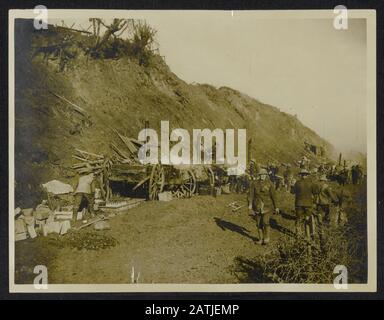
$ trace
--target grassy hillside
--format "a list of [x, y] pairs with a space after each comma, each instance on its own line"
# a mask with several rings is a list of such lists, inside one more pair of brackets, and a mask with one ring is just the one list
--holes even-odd
[[[173, 74], [160, 56], [153, 56], [149, 67], [140, 66], [136, 60], [128, 57], [119, 59], [87, 59], [83, 54], [72, 60], [64, 71], [58, 72], [57, 61], [52, 60], [44, 61], [42, 53], [33, 57], [34, 48], [43, 43], [47, 45], [54, 44], [61, 40], [55, 30], [43, 31], [33, 31], [32, 22], [16, 22], [16, 142], [15, 146], [16, 186], [16, 206], [30, 206], [39, 196], [39, 185], [51, 179], [58, 179], [69, 182], [73, 181], [74, 173], [70, 169], [75, 148], [106, 154], [112, 153], [108, 145], [117, 139], [113, 129], [136, 138], [139, 131], [144, 128], [144, 121], [148, 120], [151, 128], [159, 130], [160, 120], [169, 120], [171, 128], [247, 128], [248, 138], [253, 137], [251, 156], [264, 163], [271, 159], [289, 163], [307, 153], [304, 149], [304, 140], [323, 146], [330, 153], [333, 147], [291, 115], [281, 112], [278, 108], [266, 105], [246, 95], [227, 87], [217, 88], [204, 84], [191, 85], [186, 83]], [[60, 95], [84, 109], [90, 117], [89, 121], [76, 112], [65, 102], [56, 97], [53, 93]]]

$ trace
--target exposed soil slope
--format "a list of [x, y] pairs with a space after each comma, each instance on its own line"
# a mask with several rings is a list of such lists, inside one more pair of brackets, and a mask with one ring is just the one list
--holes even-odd
[[[171, 128], [211, 128], [247, 128], [247, 137], [253, 139], [251, 156], [264, 163], [271, 159], [286, 162], [291, 162], [306, 153], [304, 146], [305, 139], [314, 144], [324, 146], [327, 151], [331, 152], [332, 147], [312, 130], [306, 127], [292, 115], [282, 112], [277, 108], [262, 103], [244, 94], [226, 87], [218, 88], [203, 84], [187, 84], [172, 73], [160, 56], [153, 56], [149, 67], [143, 67], [131, 58], [95, 60], [80, 56], [69, 63], [67, 68], [62, 72], [58, 72], [57, 62], [49, 59], [45, 62], [42, 54], [33, 55], [34, 49], [40, 44], [49, 45], [58, 43], [61, 37], [53, 31], [34, 31], [31, 22], [16, 23], [16, 206], [31, 206], [39, 196], [38, 185], [51, 179], [58, 179], [69, 182], [73, 177], [73, 172], [69, 168], [73, 162], [71, 156], [76, 148], [104, 154], [110, 153], [109, 143], [117, 139], [113, 129], [134, 137], [144, 128], [144, 121], [148, 120], [150, 127], [159, 130], [160, 120], [169, 120]], [[53, 93], [59, 94], [84, 109], [90, 116], [90, 124], [65, 102], [56, 97]]]

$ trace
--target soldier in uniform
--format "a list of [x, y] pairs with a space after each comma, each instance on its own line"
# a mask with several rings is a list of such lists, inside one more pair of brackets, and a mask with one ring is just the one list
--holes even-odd
[[270, 240], [270, 216], [271, 208], [272, 206], [275, 213], [279, 213], [279, 209], [277, 208], [276, 201], [275, 190], [273, 185], [270, 181], [268, 177], [268, 172], [264, 169], [260, 169], [256, 180], [252, 180], [250, 185], [249, 198], [249, 209], [252, 211], [256, 218], [258, 234], [258, 239], [257, 244], [268, 244]]
[[315, 193], [315, 187], [311, 179], [308, 179], [309, 173], [308, 169], [302, 168], [300, 172], [300, 179], [296, 182], [292, 188], [292, 192], [295, 196], [295, 204], [296, 220], [295, 224], [296, 234], [299, 236], [303, 235], [303, 229], [307, 222], [310, 218], [313, 212], [313, 208], [314, 204], [313, 198]]
[[87, 210], [93, 217], [94, 213], [94, 194], [96, 185], [98, 185], [96, 177], [99, 173], [92, 173], [82, 174], [79, 178], [74, 197], [73, 216], [73, 221], [76, 221], [78, 212], [80, 208], [83, 201], [86, 201]]
[[255, 159], [251, 159], [250, 162], [249, 166], [249, 170], [248, 172], [250, 177], [254, 180], [257, 176], [257, 174], [260, 169], [260, 167], [258, 163], [257, 164]]
[[356, 165], [352, 165], [351, 170], [351, 174], [352, 184], [355, 185], [357, 184], [358, 178], [358, 174], [357, 167]]
[[331, 210], [330, 212], [331, 203], [337, 201], [336, 197], [330, 187], [327, 183], [327, 179], [325, 175], [321, 175], [319, 179], [315, 186], [315, 195], [314, 199], [315, 199], [316, 210], [314, 210], [313, 215], [316, 225], [316, 230], [319, 237], [321, 248], [323, 248], [324, 240], [324, 224], [325, 222], [328, 226], [331, 222]]
[[315, 189], [315, 199], [316, 209], [317, 213], [321, 216], [319, 218], [324, 221], [328, 223], [330, 222], [330, 206], [332, 201], [335, 202], [337, 201], [336, 197], [327, 183], [327, 179], [325, 175], [323, 175], [319, 178], [319, 182], [316, 184]]
[[307, 170], [309, 166], [310, 160], [304, 155], [298, 162], [300, 169], [305, 169]]
[[287, 164], [286, 169], [284, 173], [284, 184], [287, 192], [289, 192], [292, 184], [293, 178], [293, 173], [292, 169], [291, 164]]
[[332, 225], [337, 226], [344, 226], [347, 222], [348, 224], [348, 219], [347, 215], [345, 211], [345, 203], [351, 199], [351, 195], [350, 194], [344, 187], [340, 187], [334, 192], [335, 196], [336, 199], [335, 204], [336, 205], [334, 218], [332, 222]]
[[362, 168], [360, 164], [358, 164], [356, 165], [357, 175], [357, 184], [361, 184], [363, 180], [364, 176], [364, 173]]

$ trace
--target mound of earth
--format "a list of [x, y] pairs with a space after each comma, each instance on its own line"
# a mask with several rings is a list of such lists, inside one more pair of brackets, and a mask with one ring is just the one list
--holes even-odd
[[[46, 31], [35, 32], [31, 20], [17, 20], [15, 27], [15, 69], [16, 75], [15, 90], [16, 126], [15, 157], [16, 205], [24, 207], [33, 205], [41, 199], [39, 185], [52, 179], [57, 179], [69, 183], [74, 183], [74, 173], [70, 168], [73, 163], [72, 157], [76, 148], [107, 155], [111, 153], [110, 143], [117, 140], [114, 129], [131, 137], [137, 137], [139, 131], [144, 128], [145, 121], [149, 121], [149, 127], [159, 130], [161, 120], [169, 120], [171, 128], [199, 129], [230, 128], [247, 128], [247, 139], [252, 138], [251, 156], [262, 163], [272, 160], [283, 162], [292, 162], [304, 154], [316, 161], [316, 157], [304, 149], [304, 141], [323, 147], [329, 156], [332, 152], [332, 146], [313, 131], [305, 126], [295, 117], [281, 111], [275, 107], [264, 104], [242, 93], [227, 87], [216, 88], [206, 84], [189, 84], [180, 79], [173, 73], [159, 55], [154, 55], [148, 67], [142, 66], [134, 59], [128, 57], [119, 59], [92, 59], [80, 54], [76, 58], [71, 60], [63, 71], [58, 71], [58, 62], [53, 59], [44, 59], [44, 54], [35, 52], [37, 47], [59, 44], [63, 37], [63, 33], [51, 28]], [[76, 104], [87, 116], [77, 112], [69, 102]], [[76, 33], [77, 38], [84, 37]], [[68, 102], [57, 97], [64, 97]]]

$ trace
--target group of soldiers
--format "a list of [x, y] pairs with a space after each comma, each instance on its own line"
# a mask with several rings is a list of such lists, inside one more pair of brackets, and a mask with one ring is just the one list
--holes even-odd
[[[270, 242], [270, 222], [271, 214], [280, 214], [276, 193], [279, 189], [293, 194], [295, 198], [294, 202], [295, 214], [295, 232], [298, 237], [304, 237], [309, 240], [317, 238], [322, 242], [324, 233], [324, 226], [342, 226], [347, 223], [347, 216], [344, 208], [347, 201], [351, 198], [343, 183], [336, 188], [330, 186], [329, 181], [339, 169], [321, 164], [314, 168], [310, 169], [310, 160], [303, 156], [295, 165], [287, 164], [283, 165], [286, 169], [282, 170], [273, 163], [269, 163], [265, 166], [258, 165], [255, 160], [251, 160], [246, 176], [249, 209], [254, 215], [257, 225], [258, 238], [257, 243], [265, 245]], [[73, 214], [75, 220], [82, 203], [86, 202], [90, 215], [94, 214], [93, 206], [95, 186], [98, 180], [97, 173], [89, 173], [81, 176], [76, 187]], [[352, 178], [350, 183], [359, 184], [364, 175], [360, 165], [354, 165], [350, 170]]]
[[[331, 188], [329, 181], [329, 177], [332, 173], [324, 165], [320, 165], [314, 170], [309, 170], [309, 160], [304, 157], [297, 162], [298, 171], [298, 178], [295, 179], [293, 167], [289, 164], [285, 165], [285, 169], [282, 176], [278, 176], [279, 171], [271, 163], [264, 167], [257, 164], [255, 160], [251, 160], [248, 171], [249, 189], [248, 198], [249, 208], [256, 218], [258, 234], [258, 239], [257, 243], [265, 245], [269, 243], [270, 239], [270, 220], [271, 214], [280, 214], [276, 196], [276, 190], [281, 189], [291, 193], [295, 196], [294, 204], [295, 210], [295, 232], [298, 237], [304, 237], [310, 240], [316, 237], [322, 242], [324, 233], [324, 229], [326, 225], [337, 226], [343, 226], [347, 221], [347, 216], [344, 209], [346, 202], [351, 197], [342, 183], [338, 188]], [[359, 169], [359, 164], [354, 167]], [[352, 183], [360, 183], [355, 180]]]
[[[318, 165], [311, 167], [311, 161], [305, 155], [294, 164], [300, 169], [304, 168], [308, 170], [311, 175], [318, 176], [324, 175], [331, 181], [335, 181], [341, 185], [345, 185], [351, 183], [355, 185], [361, 184], [364, 178], [364, 174], [362, 166], [359, 164], [355, 164], [350, 167], [348, 167], [345, 162], [344, 165], [323, 162]], [[284, 186], [287, 192], [288, 191], [292, 182], [294, 179], [294, 171], [290, 163], [281, 163], [280, 166], [277, 162], [269, 161], [265, 167], [269, 173], [270, 179], [277, 191]]]

